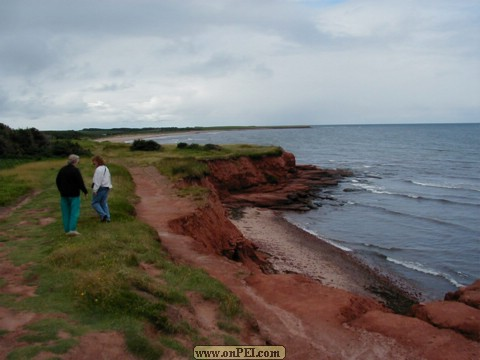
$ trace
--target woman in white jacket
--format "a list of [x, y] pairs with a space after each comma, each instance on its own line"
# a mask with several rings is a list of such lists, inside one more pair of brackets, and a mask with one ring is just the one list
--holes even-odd
[[96, 167], [93, 177], [92, 186], [93, 195], [91, 204], [100, 217], [101, 222], [110, 222], [111, 218], [108, 203], [108, 196], [109, 192], [112, 187], [111, 178], [110, 172], [103, 159], [101, 156], [96, 155], [92, 158], [92, 162]]

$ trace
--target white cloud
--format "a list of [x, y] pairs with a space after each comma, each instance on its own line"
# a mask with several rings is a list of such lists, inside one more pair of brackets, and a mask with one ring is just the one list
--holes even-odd
[[253, 125], [388, 122], [480, 121], [480, 20], [480, 4], [474, 0], [409, 0], [403, 1], [357, 0], [343, 1], [321, 0], [208, 0], [163, 1], [147, 0], [86, 1], [69, 2], [62, 0], [17, 0], [0, 4], [0, 121], [12, 127], [36, 127], [42, 129], [80, 129], [85, 127]]

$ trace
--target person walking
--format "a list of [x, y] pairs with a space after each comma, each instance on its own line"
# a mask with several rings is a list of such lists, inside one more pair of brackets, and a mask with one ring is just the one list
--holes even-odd
[[78, 167], [80, 159], [79, 155], [72, 154], [68, 156], [67, 164], [60, 169], [56, 177], [56, 184], [61, 196], [61, 208], [63, 225], [65, 233], [69, 236], [76, 236], [81, 234], [77, 230], [77, 225], [80, 212], [80, 191], [82, 191], [86, 197], [88, 193], [81, 173]]
[[97, 213], [100, 217], [101, 222], [110, 222], [111, 220], [109, 208], [108, 203], [108, 198], [109, 192], [112, 187], [111, 176], [110, 172], [108, 168], [105, 164], [105, 162], [101, 156], [96, 155], [92, 158], [92, 162], [96, 168], [93, 177], [92, 185], [93, 191], [92, 203], [91, 204], [93, 208]]

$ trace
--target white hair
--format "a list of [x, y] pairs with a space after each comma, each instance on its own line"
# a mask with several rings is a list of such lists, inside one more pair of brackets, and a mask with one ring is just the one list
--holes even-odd
[[80, 158], [78, 155], [72, 154], [70, 156], [69, 154], [68, 160], [68, 164], [74, 164], [78, 163], [78, 162]]

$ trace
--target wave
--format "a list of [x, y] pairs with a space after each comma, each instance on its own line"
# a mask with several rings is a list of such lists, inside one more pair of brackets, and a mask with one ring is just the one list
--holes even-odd
[[326, 242], [331, 245], [339, 249], [347, 252], [351, 252], [353, 251], [351, 248], [344, 246], [341, 245], [336, 242], [325, 237], [321, 236], [315, 232], [305, 227], [304, 227], [297, 223], [291, 222], [293, 221], [288, 220], [290, 223], [304, 231], [314, 236], [320, 240]]
[[360, 191], [362, 190], [376, 194], [384, 195], [388, 195], [406, 198], [409, 199], [429, 201], [434, 202], [438, 202], [442, 204], [450, 204], [466, 206], [479, 206], [480, 204], [472, 202], [452, 200], [453, 199], [436, 198], [418, 194], [412, 193], [406, 193], [387, 191], [383, 187], [369, 183], [363, 183], [356, 181], [352, 181], [351, 185], [356, 188]]
[[441, 188], [445, 189], [466, 190], [471, 191], [480, 192], [480, 188], [470, 184], [443, 184], [437, 183], [423, 182], [412, 180], [404, 180], [407, 182], [415, 185], [427, 187]]
[[[404, 249], [396, 247], [391, 247], [381, 246], [377, 244], [363, 243], [362, 245], [368, 248], [377, 249], [384, 251], [393, 251], [391, 252], [399, 251], [403, 251]], [[383, 253], [382, 256], [384, 256]]]
[[399, 216], [410, 219], [421, 220], [439, 225], [449, 226], [463, 231], [467, 230], [469, 232], [478, 233], [480, 236], [480, 232], [477, 230], [465, 225], [458, 224], [451, 222], [431, 217], [415, 215], [415, 214], [408, 213], [390, 209], [380, 206], [371, 205], [367, 204], [355, 203], [356, 206], [368, 208], [378, 210], [392, 215]]
[[429, 275], [432, 275], [437, 277], [441, 277], [445, 279], [458, 288], [466, 285], [457, 282], [454, 278], [447, 274], [438, 271], [433, 269], [428, 268], [422, 264], [417, 262], [405, 261], [401, 261], [390, 257], [386, 257], [386, 260], [397, 265], [422, 273]]
[[[373, 250], [368, 254], [374, 255], [384, 260], [405, 268], [411, 270], [428, 275], [443, 278], [456, 287], [459, 288], [466, 285], [459, 282], [449, 275], [450, 274], [443, 273], [437, 270], [429, 268], [422, 264], [417, 262], [401, 260], [398, 260], [387, 255], [381, 252], [386, 250], [393, 252], [405, 250], [404, 249], [393, 247], [386, 247], [367, 243], [363, 243], [362, 245]], [[316, 237], [322, 241], [324, 241], [335, 247], [347, 252], [355, 252], [350, 248], [339, 244], [339, 241], [334, 241], [322, 236], [311, 230], [301, 226], [298, 224], [291, 222], [294, 225], [306, 232]], [[377, 252], [375, 249], [381, 250]]]
[[[369, 183], [362, 183], [357, 181], [355, 182], [352, 181], [352, 186], [359, 188], [360, 190], [364, 190], [372, 193], [388, 195], [405, 197], [415, 199], [429, 199], [421, 195], [408, 193], [400, 193], [388, 191], [383, 188], [383, 187]], [[438, 200], [436, 199], [431, 199], [434, 200]], [[450, 200], [445, 200], [448, 201]]]

